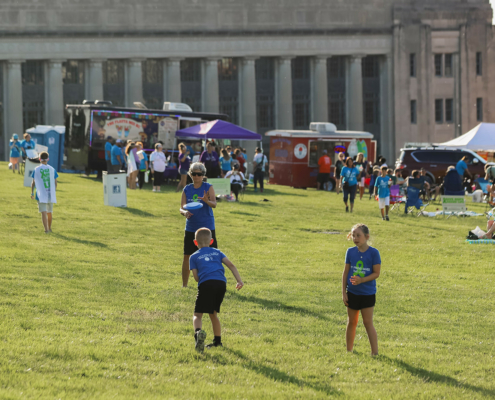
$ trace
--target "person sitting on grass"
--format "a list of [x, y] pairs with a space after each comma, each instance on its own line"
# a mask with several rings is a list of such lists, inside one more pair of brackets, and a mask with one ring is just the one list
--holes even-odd
[[383, 221], [384, 220], [389, 221], [389, 217], [390, 191], [391, 177], [387, 173], [387, 167], [383, 166], [385, 167], [381, 167], [381, 175], [376, 179], [375, 186], [375, 196], [378, 195], [379, 199], [379, 206]]
[[200, 228], [195, 233], [195, 238], [194, 242], [199, 250], [192, 254], [189, 260], [190, 269], [198, 285], [198, 291], [195, 306], [193, 320], [195, 343], [195, 351], [203, 353], [205, 345], [206, 333], [202, 328], [202, 317], [204, 313], [208, 313], [211, 321], [214, 335], [214, 339], [212, 343], [206, 346], [208, 349], [222, 346], [221, 335], [221, 326], [218, 316], [223, 299], [226, 292], [226, 283], [225, 270], [222, 264], [225, 264], [232, 272], [237, 282], [236, 287], [237, 290], [241, 289], [244, 285], [237, 269], [231, 261], [220, 250], [209, 247], [213, 242], [212, 234], [210, 230], [206, 228]]
[[246, 180], [244, 174], [238, 169], [240, 169], [240, 165], [238, 164], [234, 164], [231, 171], [230, 171], [225, 175], [225, 179], [230, 178], [231, 190], [234, 194], [236, 199], [237, 202], [238, 200], [238, 196], [243, 187], [244, 183]]
[[348, 317], [346, 332], [346, 344], [348, 353], [353, 351], [356, 330], [360, 311], [371, 347], [371, 356], [378, 355], [378, 347], [377, 334], [373, 324], [373, 313], [376, 300], [376, 279], [380, 276], [381, 266], [381, 258], [378, 250], [368, 245], [369, 235], [369, 230], [367, 226], [363, 224], [357, 224], [352, 229], [347, 238], [352, 240], [356, 246], [348, 249], [346, 254], [345, 263], [342, 279], [342, 292], [344, 305], [347, 307]]
[[[48, 165], [49, 155], [47, 152], [43, 152], [39, 155], [39, 159], [42, 164], [36, 167], [33, 173], [33, 178], [31, 186], [31, 199], [37, 199], [39, 211], [42, 215], [42, 222], [46, 233], [51, 233], [53, 206], [56, 202], [56, 193], [58, 173], [54, 168]], [[36, 195], [35, 197], [34, 190], [36, 186]]]

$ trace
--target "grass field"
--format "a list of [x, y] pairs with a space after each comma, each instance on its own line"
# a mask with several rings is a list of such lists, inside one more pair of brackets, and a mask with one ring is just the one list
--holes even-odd
[[[224, 348], [194, 353], [192, 314], [196, 292], [194, 281], [187, 290], [180, 287], [184, 219], [179, 213], [180, 197], [171, 187], [158, 194], [148, 190], [128, 192], [128, 209], [104, 207], [101, 181], [76, 175], [60, 174], [52, 235], [44, 235], [37, 207], [20, 176], [8, 170], [6, 163], [0, 163], [1, 240], [0, 245], [0, 399], [38, 398], [43, 399], [179, 398], [224, 399], [495, 399], [494, 323], [495, 313], [493, 257], [495, 246], [464, 244], [466, 234], [477, 225], [485, 229], [486, 218], [417, 218], [392, 214], [390, 223], [380, 220], [377, 201], [357, 200], [354, 214], [344, 214], [342, 199], [337, 194], [271, 186], [262, 194], [255, 194], [249, 188], [242, 203], [220, 203], [215, 211], [218, 245], [237, 266], [246, 286], [237, 293], [232, 275], [228, 272], [228, 291], [221, 312]], [[341, 277], [346, 249], [353, 244], [345, 239], [348, 231], [357, 221], [369, 224], [373, 245], [381, 251], [382, 261], [375, 312], [380, 354], [372, 359], [364, 326], [359, 324], [354, 354], [345, 352], [346, 311], [341, 299]], [[210, 340], [213, 336], [207, 317], [204, 326]], [[468, 204], [469, 209], [483, 211], [485, 206]]]

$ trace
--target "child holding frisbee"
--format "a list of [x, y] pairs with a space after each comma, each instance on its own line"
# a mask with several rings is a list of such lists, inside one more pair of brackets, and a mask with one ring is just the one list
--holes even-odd
[[389, 175], [387, 175], [387, 166], [382, 166], [381, 169], [381, 176], [378, 177], [375, 182], [375, 195], [379, 194], [378, 195], [379, 199], [379, 206], [383, 220], [389, 221], [389, 217], [388, 215], [389, 211], [390, 197], [390, 190], [389, 186], [391, 185], [391, 179]]
[[222, 346], [221, 337], [221, 326], [217, 315], [220, 311], [220, 307], [222, 303], [226, 290], [226, 283], [225, 270], [222, 263], [230, 269], [237, 281], [236, 287], [237, 291], [243, 287], [243, 282], [236, 268], [232, 263], [220, 250], [209, 247], [213, 242], [211, 231], [206, 228], [200, 228], [195, 233], [195, 238], [194, 243], [199, 249], [189, 258], [190, 269], [193, 273], [194, 278], [198, 283], [198, 290], [193, 319], [193, 324], [195, 331], [195, 347], [196, 351], [202, 353], [205, 346], [206, 332], [202, 329], [202, 319], [203, 313], [208, 313], [212, 324], [214, 335], [213, 343], [206, 346], [208, 348], [217, 347]]
[[373, 324], [373, 314], [376, 298], [376, 279], [380, 276], [381, 262], [380, 254], [378, 250], [368, 245], [369, 235], [369, 230], [367, 226], [363, 224], [357, 224], [352, 229], [348, 236], [349, 240], [351, 238], [356, 246], [352, 247], [347, 250], [342, 280], [342, 287], [343, 301], [348, 310], [348, 319], [346, 333], [346, 339], [347, 351], [352, 352], [353, 348], [357, 325], [360, 311], [361, 311], [363, 321], [370, 343], [372, 356], [378, 355], [378, 351], [377, 334]]

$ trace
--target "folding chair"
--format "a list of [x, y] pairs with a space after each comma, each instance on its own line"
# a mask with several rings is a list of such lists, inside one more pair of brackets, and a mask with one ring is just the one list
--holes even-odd
[[411, 179], [407, 188], [407, 199], [405, 203], [405, 214], [413, 213], [415, 207], [418, 211], [416, 217], [420, 217], [425, 209], [429, 204], [429, 203], [424, 204], [420, 198], [421, 189], [415, 186], [415, 182], [411, 186], [411, 181], [418, 181], [418, 180]]
[[399, 213], [401, 204], [404, 204], [406, 200], [406, 197], [400, 195], [400, 185], [392, 185], [390, 188], [390, 204], [391, 206], [390, 211], [394, 211], [394, 210]]

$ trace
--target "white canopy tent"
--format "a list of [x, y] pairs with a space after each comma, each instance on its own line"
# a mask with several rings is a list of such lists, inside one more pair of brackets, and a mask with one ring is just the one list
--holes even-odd
[[468, 132], [461, 136], [446, 142], [438, 144], [440, 146], [460, 148], [469, 149], [475, 151], [495, 152], [495, 123], [481, 123]]

